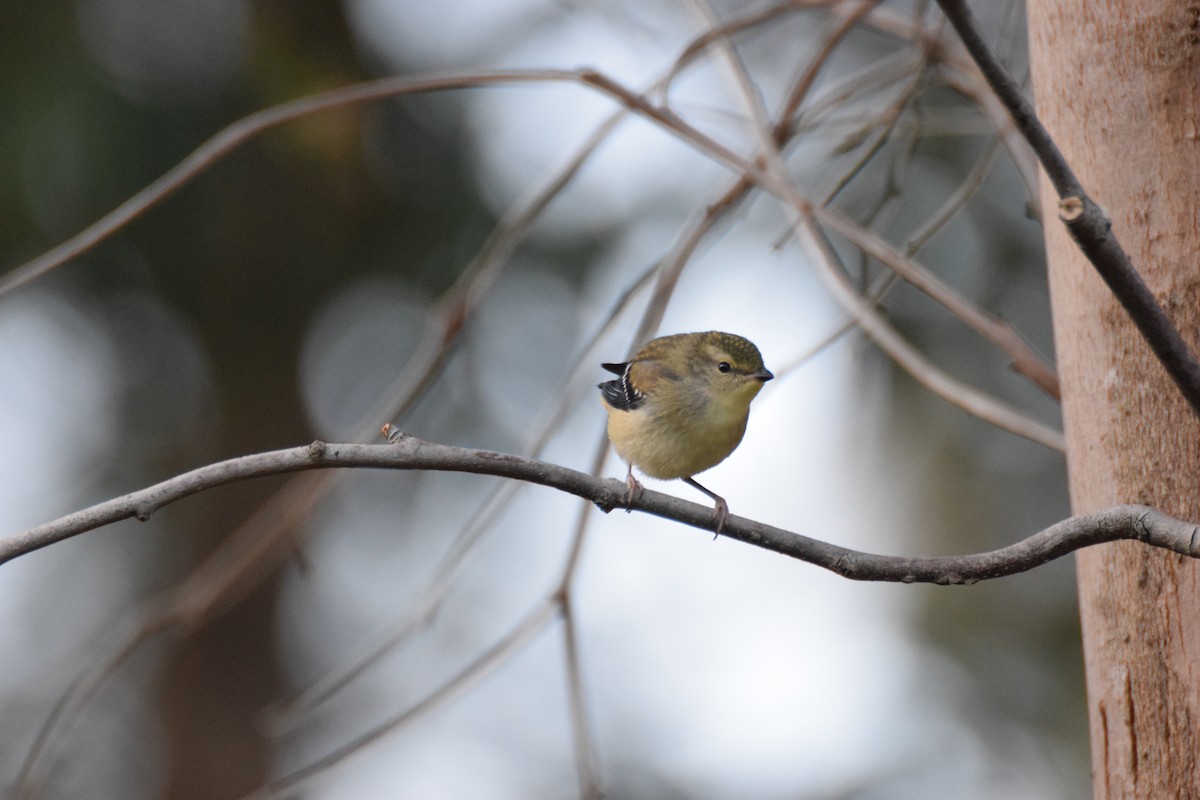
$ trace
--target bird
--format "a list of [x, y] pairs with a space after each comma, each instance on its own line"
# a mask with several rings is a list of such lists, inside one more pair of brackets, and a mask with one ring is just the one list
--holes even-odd
[[746, 429], [751, 401], [774, 375], [766, 369], [759, 349], [745, 337], [717, 331], [665, 335], [647, 342], [628, 362], [601, 364], [602, 368], [620, 377], [598, 384], [607, 415], [607, 434], [618, 454], [628, 464], [626, 506], [632, 505], [644, 490], [632, 473], [635, 466], [645, 475], [662, 480], [681, 479], [714, 500], [714, 519], [718, 535], [722, 531], [729, 515], [727, 500], [698, 483], [693, 476], [709, 469], [726, 459], [741, 442]]

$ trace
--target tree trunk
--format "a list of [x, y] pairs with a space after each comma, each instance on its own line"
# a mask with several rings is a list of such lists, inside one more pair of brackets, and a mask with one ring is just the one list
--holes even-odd
[[[1200, 333], [1200, 6], [1165, 0], [1029, 0], [1028, 11], [1033, 84], [1038, 111], [1089, 193], [1112, 216], [1113, 228], [1149, 286], [1193, 348]], [[1080, 552], [1077, 563], [1083, 630], [1095, 794], [1096, 798], [1200, 798], [1200, 563], [1133, 543], [1118, 543]], [[1062, 383], [1072, 506], [1076, 514], [1123, 502], [1146, 503], [1183, 518], [1200, 521], [1200, 425], [1117, 303], [1056, 220], [1057, 198], [1044, 182], [1046, 236], [1057, 353]]]

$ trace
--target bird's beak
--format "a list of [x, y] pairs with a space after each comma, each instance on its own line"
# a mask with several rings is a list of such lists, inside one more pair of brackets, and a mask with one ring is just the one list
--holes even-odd
[[763, 368], [752, 374], [752, 377], [764, 382], [768, 381], [774, 378], [774, 375], [768, 370]]

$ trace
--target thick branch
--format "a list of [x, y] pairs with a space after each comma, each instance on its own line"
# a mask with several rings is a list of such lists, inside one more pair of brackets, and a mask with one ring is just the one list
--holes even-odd
[[[626, 485], [620, 480], [599, 478], [561, 466], [515, 455], [435, 444], [404, 435], [391, 444], [377, 445], [321, 443], [245, 456], [205, 466], [119, 498], [107, 501], [21, 533], [0, 539], [0, 563], [79, 534], [131, 517], [145, 520], [162, 507], [200, 491], [251, 478], [316, 469], [353, 468], [450, 471], [494, 475], [551, 487], [592, 501], [605, 512], [624, 507]], [[853, 580], [948, 584], [966, 584], [1026, 571], [1082, 547], [1124, 539], [1135, 540], [1191, 557], [1200, 557], [1200, 527], [1170, 517], [1145, 506], [1127, 505], [1070, 518], [1005, 548], [973, 555], [914, 558], [884, 556], [851, 550], [740, 517], [730, 516], [721, 535], [816, 565]], [[712, 508], [647, 489], [630, 508], [710, 531], [714, 528]]]
[[938, 0], [938, 4], [962, 40], [965, 47], [1035, 153], [1060, 199], [1060, 217], [1080, 249], [1112, 291], [1194, 411], [1200, 415], [1200, 363], [1142, 279], [1112, 231], [1108, 216], [1086, 193], [1070, 166], [1012, 77], [989, 49], [965, 0]]

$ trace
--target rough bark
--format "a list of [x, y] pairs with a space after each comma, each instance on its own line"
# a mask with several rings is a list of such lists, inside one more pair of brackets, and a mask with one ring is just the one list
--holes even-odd
[[[1091, 195], [1108, 211], [1115, 229], [1148, 284], [1193, 348], [1200, 342], [1200, 38], [1200, 5], [1157, 0], [1031, 0], [1028, 7], [1033, 84], [1038, 111]], [[1200, 568], [1194, 561], [1125, 541], [1090, 549], [1077, 555], [1096, 798], [1200, 797]], [[1046, 232], [1057, 351], [1062, 386], [1073, 511], [1078, 514], [1116, 503], [1144, 503], [1185, 519], [1200, 520], [1200, 426], [1113, 298], [1054, 218], [1058, 201], [1045, 185]]]

